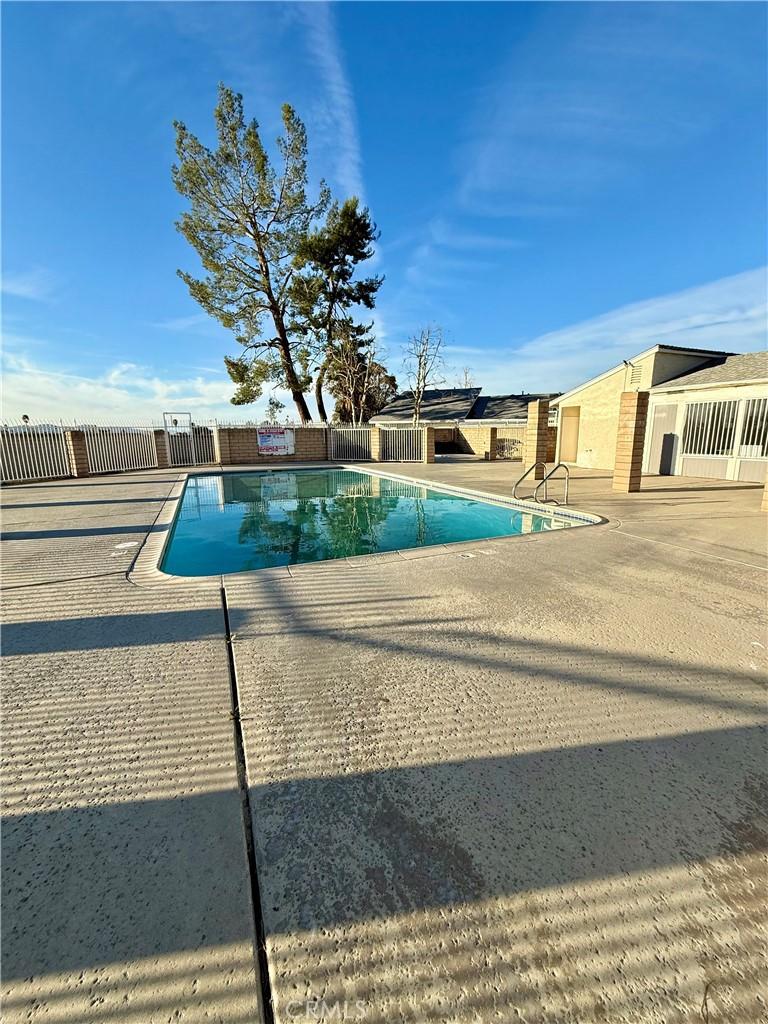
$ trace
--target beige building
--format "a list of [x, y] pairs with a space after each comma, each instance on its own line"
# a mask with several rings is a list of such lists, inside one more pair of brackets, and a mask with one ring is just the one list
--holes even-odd
[[644, 472], [722, 477], [729, 479], [763, 479], [765, 474], [768, 385], [768, 353], [757, 353], [741, 356], [719, 351], [656, 345], [555, 399], [550, 404], [559, 410], [558, 461], [585, 468], [614, 470], [621, 393], [627, 391], [650, 391]]

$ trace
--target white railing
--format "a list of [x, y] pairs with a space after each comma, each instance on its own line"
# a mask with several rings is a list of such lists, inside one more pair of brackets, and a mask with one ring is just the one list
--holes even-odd
[[424, 457], [425, 429], [417, 427], [385, 427], [380, 429], [380, 461], [408, 462], [413, 461], [422, 462]]
[[207, 426], [195, 425], [193, 429], [196, 461], [198, 465], [206, 465], [218, 462], [218, 450], [216, 438], [217, 426]]
[[122, 425], [83, 424], [76, 428], [83, 431], [85, 438], [88, 466], [91, 473], [104, 473], [157, 467], [158, 463], [154, 432], [153, 428]]
[[0, 459], [3, 482], [15, 482], [68, 477], [71, 473], [64, 431], [59, 424], [2, 424], [0, 431]]
[[213, 464], [218, 461], [218, 448], [216, 433], [219, 428], [215, 425], [211, 426], [194, 424], [191, 428], [178, 427], [166, 430], [170, 462], [173, 467], [180, 467]]
[[768, 398], [757, 398], [746, 400], [738, 455], [743, 458], [764, 458], [768, 453]]
[[367, 427], [337, 426], [329, 426], [329, 457], [333, 460], [367, 461], [371, 459], [371, 429]]
[[682, 455], [731, 457], [733, 452], [737, 413], [739, 402], [734, 400], [693, 403], [687, 406], [683, 436]]

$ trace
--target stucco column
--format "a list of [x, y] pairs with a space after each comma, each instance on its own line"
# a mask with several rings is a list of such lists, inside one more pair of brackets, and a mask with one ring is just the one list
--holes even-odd
[[435, 428], [431, 427], [425, 427], [424, 429], [423, 449], [423, 462], [428, 463], [435, 463]]
[[90, 473], [85, 436], [83, 430], [66, 430], [65, 435], [65, 441], [70, 470], [73, 477], [88, 477]]
[[[536, 463], [546, 463], [548, 435], [549, 399], [540, 399], [528, 403], [528, 414], [523, 457], [524, 469], [528, 469]], [[532, 477], [537, 480], [543, 479], [546, 471], [544, 466], [538, 466]]]
[[621, 397], [612, 490], [624, 493], [635, 492], [641, 490], [641, 479], [649, 395], [646, 390], [636, 392], [623, 392]]

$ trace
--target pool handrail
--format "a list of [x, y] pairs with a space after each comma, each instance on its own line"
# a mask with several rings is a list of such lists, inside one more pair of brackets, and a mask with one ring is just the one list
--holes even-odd
[[514, 485], [513, 492], [513, 498], [518, 499], [517, 489], [530, 473], [539, 467], [543, 467], [546, 474], [546, 464], [543, 462], [537, 462], [529, 467], [518, 479]]
[[[533, 496], [538, 503], [542, 501], [538, 496], [539, 489], [544, 486], [544, 496], [543, 503], [551, 502], [557, 504], [562, 504], [567, 505], [568, 501], [570, 470], [568, 466], [563, 462], [559, 462], [548, 472], [535, 488]], [[564, 494], [562, 502], [548, 498], [547, 487], [547, 483], [555, 474], [560, 469], [564, 470], [565, 474], [564, 483]]]

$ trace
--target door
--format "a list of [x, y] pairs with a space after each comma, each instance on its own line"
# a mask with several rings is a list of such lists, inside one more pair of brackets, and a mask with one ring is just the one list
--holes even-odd
[[561, 439], [559, 460], [564, 462], [573, 463], [577, 462], [580, 413], [580, 407], [567, 407], [561, 409], [560, 422]]
[[677, 415], [677, 405], [673, 404], [657, 405], [654, 409], [647, 471], [651, 474], [666, 475], [672, 475], [678, 439], [675, 430]]

